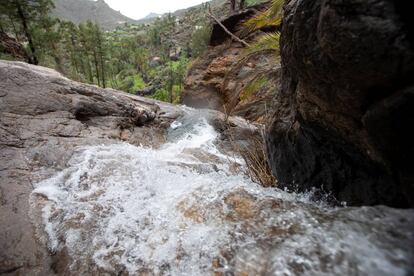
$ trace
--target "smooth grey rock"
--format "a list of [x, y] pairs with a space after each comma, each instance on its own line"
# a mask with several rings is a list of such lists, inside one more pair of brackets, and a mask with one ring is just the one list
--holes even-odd
[[41, 221], [40, 210], [31, 210], [29, 197], [33, 188], [33, 184], [64, 168], [76, 148], [80, 146], [124, 142], [135, 144], [157, 146], [164, 142], [166, 129], [173, 120], [182, 114], [182, 110], [178, 107], [138, 97], [110, 89], [104, 89], [71, 81], [52, 70], [23, 63], [0, 61], [0, 270], [0, 274], [7, 273], [23, 275], [49, 275], [54, 274], [56, 259], [60, 256], [52, 256], [46, 247], [42, 229], [38, 227]]

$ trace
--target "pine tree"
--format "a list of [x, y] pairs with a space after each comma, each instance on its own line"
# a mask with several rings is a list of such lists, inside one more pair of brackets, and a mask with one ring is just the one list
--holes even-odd
[[2, 0], [0, 3], [0, 10], [3, 15], [1, 18], [8, 18], [15, 34], [17, 39], [19, 40], [19, 34], [22, 33], [29, 46], [29, 58], [28, 63], [37, 64], [39, 63], [38, 50], [39, 46], [34, 43], [37, 40], [36, 35], [38, 34], [42, 24], [41, 22], [45, 20], [45, 14], [48, 14], [53, 6], [53, 2], [50, 0]]
[[84, 65], [83, 70], [88, 79], [89, 83], [94, 83], [90, 54], [90, 37], [88, 29], [86, 25], [84, 24], [80, 24], [79, 26], [79, 30], [81, 55], [84, 60], [83, 67]]
[[59, 27], [58, 31], [61, 35], [61, 39], [60, 43], [64, 46], [65, 51], [63, 52], [65, 53], [64, 57], [67, 61], [70, 68], [70, 76], [78, 81], [80, 72], [79, 64], [76, 53], [77, 46], [75, 40], [75, 36], [77, 32], [75, 24], [71, 22], [62, 21], [59, 23]]
[[106, 83], [105, 72], [106, 72], [105, 65], [106, 56], [105, 51], [105, 47], [103, 38], [103, 34], [98, 25], [95, 22], [94, 28], [96, 40], [97, 52], [99, 58], [99, 62], [101, 71], [100, 74], [102, 82], [102, 87], [104, 88], [106, 87]]

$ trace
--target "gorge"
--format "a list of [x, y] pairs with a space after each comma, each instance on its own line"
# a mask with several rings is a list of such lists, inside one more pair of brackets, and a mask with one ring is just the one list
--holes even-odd
[[[244, 168], [244, 160], [223, 143], [220, 131], [212, 127], [225, 118], [221, 113], [164, 104], [116, 91], [106, 90], [69, 81], [51, 70], [19, 63], [0, 62], [2, 117], [1, 195], [2, 255], [2, 273], [80, 275], [108, 273], [126, 275], [192, 275], [233, 273], [237, 275], [324, 273], [331, 274], [402, 275], [412, 271], [414, 212], [410, 210], [398, 210], [383, 206], [371, 207], [333, 207], [322, 200], [314, 201], [312, 192], [299, 194], [259, 186], [241, 173]], [[246, 143], [242, 133], [257, 132], [256, 127], [239, 118], [229, 118], [229, 124], [240, 131], [236, 143]]]
[[[181, 99], [185, 105], [169, 103], [116, 90], [71, 80], [55, 70], [16, 61], [0, 61], [0, 275], [351, 275], [414, 275], [413, 138], [410, 128], [413, 122], [412, 81], [414, 54], [412, 43], [412, 26], [404, 11], [408, 7], [391, 0], [285, 0], [283, 10], [283, 21], [280, 27], [280, 59], [273, 61], [275, 49], [252, 56], [240, 63], [245, 47], [214, 25], [208, 47], [192, 62], [187, 73]], [[274, 32], [263, 28], [247, 34], [240, 28], [253, 15], [266, 9], [269, 2], [235, 12], [221, 23], [251, 45], [259, 35]], [[258, 147], [257, 140], [265, 155], [258, 157], [274, 174], [273, 184], [266, 186], [251, 176], [252, 167], [242, 150]], [[247, 86], [264, 72], [269, 73], [265, 84], [251, 97], [245, 97]], [[7, 43], [19, 46], [18, 42], [7, 35]]]

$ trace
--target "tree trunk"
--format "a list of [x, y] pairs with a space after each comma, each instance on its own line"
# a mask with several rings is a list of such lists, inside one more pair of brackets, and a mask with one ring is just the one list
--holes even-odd
[[86, 39], [81, 41], [81, 52], [84, 52], [84, 55], [86, 60], [86, 64], [85, 63], [82, 58], [80, 59], [83, 65], [87, 65], [86, 66], [86, 69], [84, 66], [84, 72], [88, 73], [87, 74], [88, 79], [91, 84], [93, 83], [93, 76], [92, 72], [91, 63], [89, 56], [89, 53], [86, 41]]
[[15, 26], [14, 21], [13, 19], [10, 15], [8, 16], [12, 26], [13, 30], [15, 36], [17, 41], [20, 42], [19, 33], [17, 30], [16, 25]]
[[[58, 48], [56, 44], [53, 40], [48, 40], [50, 41], [49, 43], [51, 50], [52, 50], [50, 54], [53, 58], [56, 64], [56, 68], [58, 72], [63, 73], [61, 74], [66, 75], [66, 72], [63, 65], [61, 57], [59, 56], [59, 52]], [[44, 28], [48, 31], [46, 32], [52, 33], [52, 31], [49, 26], [44, 26]]]
[[77, 74], [77, 77], [80, 77], [78, 76], [80, 72], [79, 71], [79, 66], [77, 60], [77, 48], [73, 34], [71, 34], [70, 37], [71, 42], [72, 46], [71, 61], [72, 64], [74, 65], [76, 74]]
[[99, 28], [97, 31], [98, 40], [99, 54], [101, 69], [101, 76], [103, 88], [106, 88], [105, 71], [105, 66], [104, 55], [101, 34]]
[[93, 53], [94, 61], [95, 65], [96, 75], [98, 82], [98, 86], [101, 86], [100, 81], [99, 66], [97, 56], [96, 50], [94, 48]]
[[91, 66], [91, 62], [90, 60], [88, 51], [85, 51], [86, 63], [86, 70], [84, 71], [87, 71], [89, 81], [92, 85], [93, 81], [93, 75]]
[[30, 63], [36, 65], [38, 65], [38, 59], [36, 55], [36, 51], [31, 34], [30, 33], [27, 21], [27, 19], [25, 16], [19, 1], [15, 1], [16, 7], [17, 7], [18, 15], [21, 21], [23, 28], [23, 30], [28, 41], [29, 46], [31, 51], [31, 56], [29, 62]]
[[106, 88], [105, 70], [105, 66], [102, 54], [100, 57], [101, 65], [101, 75], [103, 88]]

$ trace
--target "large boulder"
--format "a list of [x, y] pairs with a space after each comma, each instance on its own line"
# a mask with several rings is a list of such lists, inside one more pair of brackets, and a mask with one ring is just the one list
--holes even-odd
[[414, 206], [414, 155], [412, 143], [414, 139], [412, 128], [414, 121], [414, 54], [412, 46], [412, 26], [407, 17], [408, 3], [389, 0], [292, 0], [286, 1], [281, 39], [282, 75], [282, 90], [276, 98], [277, 105], [271, 126], [267, 134], [267, 148], [272, 169], [279, 181], [281, 187], [303, 191], [316, 187], [330, 193], [338, 200], [354, 205], [365, 205], [384, 204], [400, 207]]
[[181, 114], [179, 108], [109, 89], [104, 89], [71, 81], [52, 70], [23, 63], [0, 61], [0, 274], [14, 273], [20, 275], [51, 275], [57, 270], [56, 265], [60, 255], [52, 255], [47, 250], [41, 230], [34, 226], [41, 223], [41, 211], [31, 207], [29, 199], [35, 183], [44, 179], [63, 169], [78, 147], [114, 143], [125, 141], [129, 143], [157, 146], [164, 142], [166, 131], [172, 120]]

